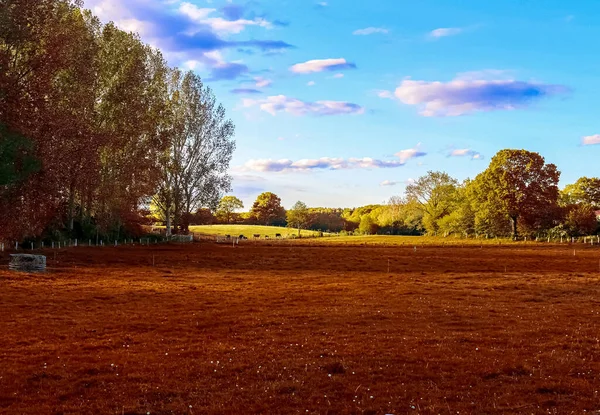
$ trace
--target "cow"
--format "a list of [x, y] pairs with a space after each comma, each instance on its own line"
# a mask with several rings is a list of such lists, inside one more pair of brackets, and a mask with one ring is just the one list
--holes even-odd
[[255, 239], [259, 239], [260, 238], [260, 234], [254, 234], [253, 237]]
[[246, 235], [239, 235], [238, 239], [243, 240], [248, 239], [244, 236]]
[[276, 238], [279, 239], [283, 238], [282, 237], [282, 235], [278, 233], [277, 235], [276, 233]]

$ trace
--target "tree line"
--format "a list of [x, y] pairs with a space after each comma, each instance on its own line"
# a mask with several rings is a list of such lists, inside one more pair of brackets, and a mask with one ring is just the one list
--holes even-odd
[[143, 43], [137, 34], [120, 30], [113, 23], [103, 24], [77, 0], [9, 0], [0, 2], [0, 212], [0, 239], [11, 240], [65, 237], [91, 238], [98, 235], [114, 239], [139, 233], [148, 219], [150, 206], [161, 211], [174, 228], [185, 231], [194, 212], [203, 207], [216, 208], [222, 195], [230, 190], [230, 177], [227, 173], [234, 148], [234, 127], [211, 90], [192, 72], [185, 73], [168, 65], [160, 51]]
[[233, 195], [224, 197], [215, 213], [207, 212], [195, 219], [200, 223], [239, 223], [286, 226], [337, 233], [416, 235], [423, 234], [445, 236], [450, 235], [500, 237], [571, 237], [595, 234], [599, 231], [600, 209], [600, 178], [583, 177], [559, 190], [560, 172], [554, 164], [547, 163], [539, 153], [507, 149], [499, 152], [493, 157], [487, 169], [474, 178], [460, 182], [444, 172], [431, 171], [407, 186], [404, 195], [392, 197], [387, 204], [366, 206], [352, 209], [311, 208], [299, 201], [286, 213], [278, 196], [268, 192], [260, 195], [248, 213], [235, 213], [243, 208], [243, 203]]

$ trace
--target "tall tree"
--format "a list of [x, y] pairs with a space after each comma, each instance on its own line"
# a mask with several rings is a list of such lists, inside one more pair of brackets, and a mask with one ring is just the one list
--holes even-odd
[[238, 198], [234, 196], [224, 196], [219, 203], [217, 210], [217, 217], [222, 220], [229, 224], [233, 218], [236, 210], [243, 209], [244, 207], [243, 202]]
[[252, 217], [256, 220], [257, 223], [264, 225], [285, 225], [286, 214], [285, 210], [281, 205], [281, 199], [273, 193], [269, 192], [264, 192], [258, 196], [252, 207], [251, 212]]
[[304, 202], [297, 201], [290, 210], [287, 211], [287, 218], [288, 226], [292, 226], [297, 228], [298, 232], [298, 237], [301, 237], [301, 229], [306, 226], [310, 218], [310, 214], [309, 210], [307, 206]]
[[565, 204], [585, 204], [600, 208], [600, 178], [595, 178], [582, 177], [573, 184], [568, 184], [561, 193], [561, 201]]
[[423, 224], [426, 230], [431, 234], [436, 233], [439, 229], [438, 221], [443, 217], [449, 214], [455, 201], [456, 193], [458, 182], [446, 173], [437, 171], [429, 171], [426, 175], [419, 178], [413, 183], [408, 185], [406, 189], [406, 195], [409, 202], [422, 212], [423, 218]]
[[559, 194], [558, 185], [560, 173], [554, 164], [547, 164], [542, 156], [537, 153], [521, 150], [506, 149], [499, 152], [494, 156], [488, 168], [474, 180], [476, 205], [479, 214], [484, 213], [495, 220], [501, 221], [502, 217], [509, 219], [512, 225], [512, 235], [517, 238], [521, 221], [524, 226], [536, 227], [546, 220], [549, 214], [557, 211], [558, 198]]
[[204, 86], [199, 76], [190, 71], [182, 75], [177, 69], [171, 75], [171, 98], [170, 105], [172, 128], [170, 132], [171, 144], [163, 158], [162, 175], [160, 190], [155, 197], [155, 203], [167, 210], [167, 222], [173, 216], [175, 223], [185, 233], [188, 229], [190, 215], [202, 207], [216, 209], [222, 194], [230, 190], [231, 179], [227, 172], [235, 148], [233, 123], [226, 116], [224, 107], [216, 102], [216, 97], [210, 88]]

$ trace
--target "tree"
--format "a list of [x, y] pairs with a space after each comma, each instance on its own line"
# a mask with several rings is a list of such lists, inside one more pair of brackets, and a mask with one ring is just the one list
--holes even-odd
[[598, 220], [596, 216], [594, 208], [590, 205], [586, 204], [580, 204], [576, 205], [572, 205], [567, 208], [567, 213], [565, 219], [565, 226], [569, 235], [574, 236], [589, 235], [595, 233], [598, 227]]
[[219, 203], [216, 214], [219, 219], [224, 221], [228, 224], [231, 223], [231, 219], [232, 219], [236, 210], [244, 208], [243, 202], [235, 196], [224, 196]]
[[359, 232], [363, 234], [368, 235], [376, 234], [377, 232], [378, 227], [376, 223], [370, 215], [363, 215], [360, 221], [359, 228]]
[[600, 208], [600, 178], [594, 178], [582, 177], [576, 181], [576, 183], [567, 185], [561, 193], [561, 202], [566, 205], [571, 204], [585, 204], [590, 205], [596, 208]]
[[222, 194], [230, 190], [231, 179], [227, 172], [235, 146], [233, 139], [234, 127], [231, 120], [226, 119], [224, 106], [216, 103], [216, 99], [211, 89], [204, 86], [199, 76], [189, 72], [183, 75], [177, 70], [173, 70], [170, 77], [170, 103], [169, 126], [170, 146], [162, 157], [162, 170], [159, 190], [154, 197], [156, 204], [163, 208], [168, 223], [172, 218], [176, 227], [180, 227], [183, 232], [188, 232], [190, 214], [202, 207], [216, 209]]
[[531, 228], [539, 227], [547, 221], [548, 214], [556, 212], [559, 192], [558, 187], [560, 173], [554, 164], [546, 164], [544, 158], [537, 153], [521, 150], [513, 150], [507, 149], [499, 152], [494, 156], [488, 168], [474, 180], [474, 196], [477, 214], [476, 220], [481, 225], [482, 215], [486, 215], [493, 224], [502, 223], [504, 217], [509, 220], [512, 226], [512, 235], [516, 238], [519, 232], [519, 224]]
[[423, 216], [423, 225], [429, 234], [436, 233], [439, 229], [438, 221], [443, 217], [449, 214], [455, 201], [456, 193], [458, 182], [446, 173], [429, 171], [426, 175], [421, 177], [415, 182], [407, 186], [406, 191], [406, 195], [409, 203], [413, 204], [415, 208], [421, 211]]
[[298, 237], [301, 237], [301, 228], [305, 227], [309, 220], [310, 216], [309, 210], [306, 204], [298, 200], [294, 205], [291, 210], [287, 210], [287, 218], [288, 226], [295, 226], [298, 230]]
[[252, 207], [251, 212], [252, 215], [259, 224], [266, 225], [284, 225], [286, 215], [285, 210], [281, 205], [281, 201], [278, 196], [270, 192], [264, 192], [258, 196]]

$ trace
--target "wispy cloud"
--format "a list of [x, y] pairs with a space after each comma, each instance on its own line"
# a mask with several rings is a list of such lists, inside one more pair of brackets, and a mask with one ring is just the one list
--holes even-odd
[[402, 150], [396, 153], [395, 156], [399, 158], [402, 163], [406, 163], [410, 159], [423, 157], [427, 155], [428, 154], [422, 151], [421, 152], [420, 146], [421, 148], [421, 142], [414, 147], [414, 148]]
[[582, 139], [582, 143], [584, 146], [591, 145], [600, 145], [600, 134], [594, 134], [596, 135], [584, 136]]
[[419, 151], [418, 148], [403, 150], [395, 154], [398, 159], [392, 160], [383, 160], [366, 157], [360, 158], [334, 158], [324, 157], [316, 159], [303, 159], [296, 161], [288, 159], [272, 160], [274, 159], [264, 159], [250, 160], [242, 166], [239, 170], [244, 171], [271, 172], [288, 172], [301, 171], [324, 170], [340, 170], [363, 169], [397, 168], [405, 165], [409, 159], [425, 156], [425, 153]]
[[341, 73], [337, 73], [339, 74], [336, 74], [332, 77], [336, 79], [344, 78], [345, 75]]
[[264, 88], [269, 86], [272, 84], [272, 80], [263, 78], [261, 77], [254, 77], [255, 85], [258, 88]]
[[[210, 16], [218, 10], [210, 8], [201, 8], [189, 2], [182, 2], [178, 10], [197, 24], [209, 26], [213, 30], [222, 34], [237, 34], [241, 32], [248, 26], [257, 26], [270, 29], [274, 26], [271, 23], [263, 19], [258, 18], [251, 20], [241, 18], [241, 10], [232, 4], [224, 8], [226, 18]], [[236, 20], [231, 18], [237, 16]]]
[[383, 99], [394, 99], [394, 95], [391, 91], [383, 90], [378, 90], [374, 92], [378, 95], [377, 96]]
[[270, 29], [273, 25], [263, 18], [243, 19], [241, 8], [227, 6], [219, 11], [213, 8], [201, 8], [191, 3], [169, 0], [162, 1], [146, 0], [85, 0], [85, 6], [89, 8], [104, 21], [114, 21], [117, 26], [125, 30], [138, 32], [144, 41], [157, 48], [161, 49], [169, 61], [178, 65], [188, 62], [195, 62], [196, 69], [213, 70], [211, 80], [232, 79], [245, 73], [247, 68], [238, 62], [226, 62], [223, 58], [216, 60], [210, 54], [228, 49], [258, 50], [264, 52], [273, 52], [293, 47], [282, 40], [262, 40], [253, 38], [248, 40], [228, 39], [228, 36], [238, 34], [251, 26]]
[[437, 39], [450, 36], [454, 36], [459, 34], [463, 32], [465, 30], [462, 28], [455, 27], [452, 27], [448, 28], [438, 28], [433, 30], [429, 33], [429, 37], [435, 39]]
[[224, 62], [212, 67], [210, 71], [210, 77], [207, 81], [231, 80], [235, 79], [249, 72], [249, 68], [244, 64], [240, 63], [228, 62]]
[[303, 63], [299, 63], [294, 65], [290, 67], [290, 71], [300, 74], [304, 74], [321, 72], [326, 71], [337, 71], [347, 69], [356, 69], [356, 64], [348, 62], [343, 58], [333, 58], [331, 59], [315, 60], [311, 60]]
[[391, 186], [395, 186], [401, 183], [399, 181], [395, 181], [385, 180], [379, 184], [381, 185], [379, 186], [386, 187]]
[[367, 28], [355, 30], [353, 33], [355, 35], [362, 35], [381, 34], [388, 34], [389, 30], [383, 28], [373, 27], [367, 27]]
[[471, 149], [454, 149], [449, 152], [448, 156], [451, 157], [467, 157], [471, 159], [472, 160], [481, 160], [484, 158], [482, 154], [478, 152]]
[[498, 80], [455, 79], [448, 82], [438, 82], [419, 81], [407, 79], [402, 82], [395, 92], [395, 97], [405, 104], [419, 106], [421, 110], [420, 114], [424, 116], [458, 116], [480, 111], [512, 110], [524, 107], [541, 98], [567, 93], [569, 89], [564, 86], [506, 79]]
[[270, 96], [267, 98], [258, 100], [250, 99], [244, 99], [242, 103], [244, 107], [251, 107], [258, 106], [261, 110], [275, 116], [278, 112], [286, 112], [296, 116], [314, 115], [319, 116], [324, 116], [348, 114], [363, 114], [365, 109], [357, 104], [339, 101], [324, 101], [308, 102], [278, 94], [277, 96]]
[[234, 94], [244, 95], [257, 94], [261, 94], [262, 92], [256, 89], [246, 88], [235, 88], [237, 89], [232, 89], [230, 92]]
[[316, 85], [316, 82], [314, 81], [309, 81], [307, 84], [307, 86], [312, 86]]
[[339, 170], [362, 169], [395, 168], [404, 165], [400, 161], [394, 160], [388, 161], [369, 158], [351, 158], [347, 159], [341, 158], [332, 158], [325, 157], [317, 159], [305, 159], [294, 161], [287, 159], [276, 160], [268, 159], [250, 160], [244, 165], [244, 169], [252, 171], [265, 172], [287, 172], [300, 171], [323, 170]]

